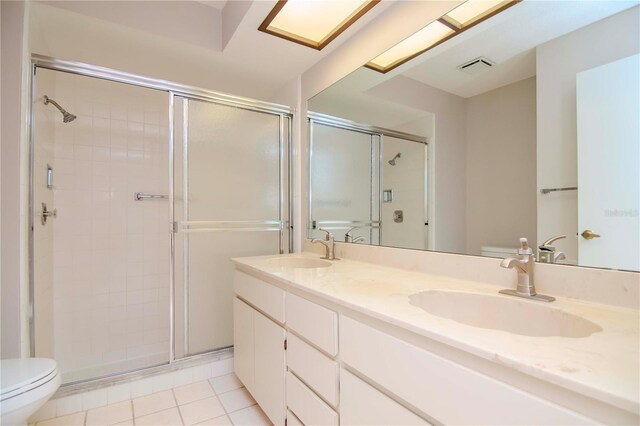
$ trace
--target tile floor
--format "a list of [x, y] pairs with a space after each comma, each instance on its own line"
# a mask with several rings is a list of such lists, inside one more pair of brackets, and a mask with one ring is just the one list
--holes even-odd
[[226, 425], [267, 426], [272, 424], [236, 376], [232, 374], [225, 375], [137, 398], [93, 409], [38, 422], [35, 426], [89, 426], [128, 425], [155, 426], [166, 425], [170, 426], [179, 425]]

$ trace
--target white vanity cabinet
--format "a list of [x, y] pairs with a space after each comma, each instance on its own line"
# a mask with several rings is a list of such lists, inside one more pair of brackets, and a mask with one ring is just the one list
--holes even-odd
[[[282, 324], [274, 320], [274, 316], [283, 315], [284, 291], [242, 273], [236, 273], [235, 278], [236, 297], [234, 301], [234, 366], [236, 374], [266, 414], [275, 425], [284, 425], [287, 414], [285, 408], [285, 375], [286, 371], [285, 352], [286, 333]], [[238, 298], [245, 295], [246, 299]]]
[[236, 270], [234, 316], [235, 364], [236, 373], [274, 424], [303, 425], [362, 425], [495, 424], [594, 424], [598, 422], [573, 410], [486, 374], [485, 370], [472, 368], [440, 353], [436, 354], [404, 334], [393, 335], [393, 328], [375, 327], [374, 321], [327, 301], [326, 307], [316, 302], [319, 298], [289, 287], [286, 283], [276, 285]]

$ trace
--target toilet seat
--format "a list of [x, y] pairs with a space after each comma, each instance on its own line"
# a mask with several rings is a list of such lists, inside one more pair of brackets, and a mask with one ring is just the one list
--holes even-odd
[[5, 401], [11, 398], [44, 385], [57, 377], [58, 373], [55, 361], [43, 358], [22, 358], [20, 359], [10, 359], [0, 360], [0, 380], [1, 386], [0, 401]]

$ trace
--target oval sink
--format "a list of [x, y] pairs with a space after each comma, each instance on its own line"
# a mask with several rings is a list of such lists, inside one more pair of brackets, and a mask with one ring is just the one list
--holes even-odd
[[602, 331], [600, 326], [584, 318], [536, 301], [521, 300], [507, 296], [494, 296], [476, 293], [432, 290], [410, 295], [410, 303], [433, 315], [475, 327], [498, 330], [521, 335], [536, 337], [549, 337], [553, 336], [573, 338], [587, 337], [594, 333]]
[[331, 263], [327, 261], [319, 259], [301, 258], [287, 257], [282, 258], [275, 258], [267, 260], [269, 266], [277, 268], [288, 269], [302, 269], [325, 268], [331, 266]]

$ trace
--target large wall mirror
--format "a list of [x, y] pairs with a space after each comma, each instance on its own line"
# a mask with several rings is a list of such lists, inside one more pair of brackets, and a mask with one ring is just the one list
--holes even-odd
[[528, 1], [516, 2], [469, 0], [468, 11], [453, 10], [421, 31], [422, 39], [406, 49], [400, 45], [381, 55], [308, 101], [310, 157], [308, 237], [324, 237], [321, 228], [332, 231], [337, 241], [498, 257], [513, 255], [522, 236], [536, 246], [538, 261], [640, 271], [640, 7], [638, 1]]

